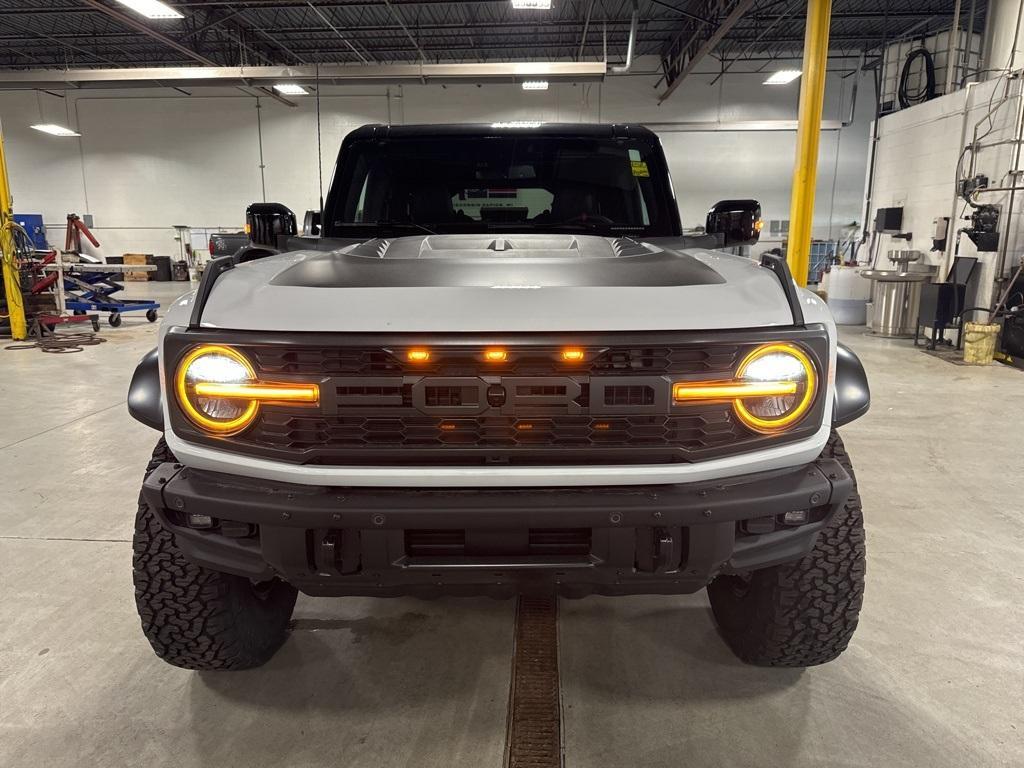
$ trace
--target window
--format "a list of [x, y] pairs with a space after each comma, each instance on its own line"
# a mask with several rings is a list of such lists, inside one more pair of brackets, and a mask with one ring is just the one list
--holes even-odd
[[669, 213], [672, 200], [659, 148], [639, 139], [528, 135], [393, 138], [355, 142], [345, 150], [336, 188], [340, 191], [329, 203], [328, 236], [408, 233], [410, 228], [440, 232], [482, 232], [579, 231], [610, 235], [655, 236], [672, 234], [675, 218]]

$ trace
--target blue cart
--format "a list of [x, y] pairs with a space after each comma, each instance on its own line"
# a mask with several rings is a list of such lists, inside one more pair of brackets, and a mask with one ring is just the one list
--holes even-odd
[[[65, 307], [80, 316], [90, 311], [107, 312], [110, 327], [121, 326], [121, 315], [126, 312], [145, 312], [148, 322], [156, 322], [159, 303], [154, 301], [119, 298], [113, 296], [125, 288], [116, 278], [121, 277], [124, 272], [155, 271], [157, 267], [150, 265], [122, 265], [79, 263], [63, 263], [63, 287], [65, 295]], [[57, 270], [56, 265], [49, 265], [46, 269]]]

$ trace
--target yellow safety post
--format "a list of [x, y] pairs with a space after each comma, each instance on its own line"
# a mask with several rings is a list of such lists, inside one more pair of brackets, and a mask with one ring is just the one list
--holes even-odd
[[823, 105], [831, 13], [831, 0], [809, 0], [808, 4], [799, 106], [796, 155], [793, 175], [787, 260], [792, 274], [798, 285], [805, 286], [807, 282], [815, 194], [816, 176]]
[[13, 201], [8, 178], [3, 140], [2, 127], [0, 127], [0, 257], [2, 257], [3, 273], [9, 321], [13, 340], [24, 340], [27, 335], [27, 328], [23, 300], [20, 288], [20, 277], [15, 255], [13, 207]]

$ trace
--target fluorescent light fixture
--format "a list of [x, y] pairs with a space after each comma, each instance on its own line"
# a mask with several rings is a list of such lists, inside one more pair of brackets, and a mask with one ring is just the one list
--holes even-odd
[[308, 92], [302, 85], [287, 83], [277, 84], [273, 86], [274, 90], [283, 95], [289, 95], [293, 96], [308, 95]]
[[522, 86], [523, 90], [547, 90], [549, 85], [548, 81], [544, 80], [539, 80], [535, 81], [523, 81]]
[[122, 5], [150, 19], [178, 19], [183, 18], [183, 14], [159, 0], [116, 0]]
[[516, 129], [520, 128], [525, 129], [530, 129], [542, 126], [545, 123], [538, 121], [506, 121], [502, 122], [496, 122], [491, 124], [491, 127], [495, 129]]
[[511, 0], [511, 4], [514, 9], [550, 10], [551, 6], [551, 0]]
[[799, 78], [801, 74], [801, 70], [778, 70], [766, 79], [763, 83], [765, 85], [780, 85], [787, 84]]
[[79, 137], [81, 134], [66, 127], [55, 124], [35, 124], [30, 126], [31, 128], [54, 136], [63, 137]]

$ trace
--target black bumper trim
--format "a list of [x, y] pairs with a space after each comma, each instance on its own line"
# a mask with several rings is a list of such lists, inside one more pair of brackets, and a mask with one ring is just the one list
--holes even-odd
[[[471, 489], [333, 488], [269, 483], [164, 463], [151, 473], [142, 487], [146, 500], [176, 536], [183, 552], [200, 565], [260, 580], [279, 575], [309, 593], [357, 595], [512, 594], [543, 583], [571, 596], [587, 594], [677, 593], [697, 591], [719, 572], [752, 570], [800, 558], [813, 546], [817, 533], [849, 495], [853, 481], [836, 460], [822, 459], [801, 467], [693, 484], [567, 488]], [[403, 534], [406, 529], [500, 531], [524, 529], [591, 529], [594, 550], [589, 557], [496, 557], [412, 558], [406, 554]], [[759, 535], [737, 535], [737, 522], [806, 509], [824, 510], [816, 522]], [[259, 537], [237, 539], [180, 525], [186, 512], [258, 526]], [[329, 537], [334, 552], [334, 536], [359, 565], [352, 569], [320, 565], [317, 547]], [[652, 562], [641, 563], [640, 548], [652, 538], [667, 537], [659, 564], [656, 543]]]

